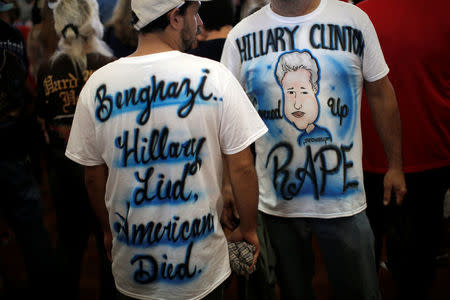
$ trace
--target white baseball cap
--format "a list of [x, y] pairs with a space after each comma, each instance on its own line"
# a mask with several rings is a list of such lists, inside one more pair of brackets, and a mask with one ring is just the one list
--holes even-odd
[[[138, 18], [138, 22], [134, 26], [136, 30], [139, 30], [158, 18], [173, 9], [179, 7], [183, 4], [188, 1], [196, 1], [194, 0], [131, 0], [131, 6], [132, 10]], [[195, 0], [198, 1], [212, 1], [210, 0]]]

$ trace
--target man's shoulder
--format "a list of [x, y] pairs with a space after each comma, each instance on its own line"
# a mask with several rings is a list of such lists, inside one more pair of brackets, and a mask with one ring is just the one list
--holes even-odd
[[352, 18], [353, 17], [363, 17], [363, 18], [367, 17], [367, 15], [361, 8], [356, 5], [344, 1], [332, 0], [328, 0], [327, 3], [327, 8], [334, 14], [336, 14], [340, 16]]

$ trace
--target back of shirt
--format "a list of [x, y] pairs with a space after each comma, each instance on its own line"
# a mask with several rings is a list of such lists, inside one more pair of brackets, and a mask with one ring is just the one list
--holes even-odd
[[222, 176], [222, 154], [234, 154], [242, 151], [267, 131], [265, 126], [237, 81], [224, 66], [214, 61], [174, 51], [155, 54], [122, 58], [102, 68], [93, 74], [80, 93], [66, 154], [71, 159], [83, 165], [91, 166], [106, 164], [109, 170], [105, 198], [113, 239], [113, 273], [116, 285], [120, 292], [133, 298], [146, 299], [201, 299], [224, 281], [230, 274], [227, 243], [219, 221], [222, 208], [221, 190]]
[[[387, 62], [390, 68], [389, 78], [394, 86], [399, 106], [402, 123], [402, 138], [405, 172], [416, 172], [450, 165], [450, 58], [448, 51], [450, 32], [450, 21], [448, 14], [450, 6], [447, 0], [425, 1], [391, 0], [367, 0], [358, 4], [370, 17], [375, 27]], [[383, 149], [372, 122], [370, 113], [367, 105], [364, 100], [361, 117], [363, 137], [363, 146], [364, 170], [372, 172], [383, 173], [388, 169]]]

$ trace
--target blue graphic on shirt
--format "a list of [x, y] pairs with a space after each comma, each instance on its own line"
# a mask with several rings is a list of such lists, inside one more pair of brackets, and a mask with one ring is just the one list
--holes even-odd
[[127, 210], [125, 215], [115, 212], [118, 220], [113, 225], [114, 230], [117, 234], [117, 240], [131, 247], [142, 248], [149, 248], [161, 245], [167, 245], [173, 247], [177, 247], [186, 246], [190, 243], [200, 241], [215, 232], [214, 223], [215, 216], [211, 213], [189, 220], [183, 220], [178, 216], [174, 216], [165, 223], [152, 221], [136, 224], [129, 223], [130, 203], [127, 203]]
[[326, 144], [332, 141], [331, 133], [325, 128], [320, 127], [314, 122], [319, 118], [320, 110], [320, 104], [317, 98], [319, 92], [320, 70], [316, 57], [315, 59], [308, 50], [299, 51], [295, 50], [280, 55], [275, 70], [275, 76], [278, 84], [282, 90], [283, 106], [283, 113], [284, 117], [289, 123], [302, 132], [298, 139], [299, 146], [303, 146], [306, 143], [322, 143]]
[[[324, 199], [345, 200], [353, 194], [362, 193], [359, 170], [355, 168], [353, 152], [358, 151], [358, 143], [354, 139], [358, 125], [359, 90], [362, 83], [361, 70], [355, 67], [364, 57], [365, 42], [361, 30], [350, 26], [335, 24], [313, 24], [285, 28], [283, 36], [281, 27], [267, 28], [258, 32], [244, 34], [235, 40], [240, 55], [242, 66], [241, 74], [247, 93], [269, 130], [257, 147], [257, 155], [264, 155], [259, 160], [271, 180], [275, 192], [279, 199], [301, 201], [306, 195], [318, 200]], [[299, 37], [306, 34], [306, 38], [299, 43]], [[280, 32], [278, 40], [274, 38], [276, 32]]]
[[151, 255], [136, 255], [130, 260], [130, 264], [136, 267], [133, 277], [136, 283], [141, 284], [149, 284], [163, 282], [173, 285], [178, 285], [195, 280], [202, 272], [202, 270], [196, 266], [191, 266], [190, 261], [191, 254], [192, 252], [193, 242], [191, 242], [186, 249], [185, 258], [182, 262], [175, 264], [169, 261], [167, 254], [163, 254], [159, 263], [157, 259]]
[[[95, 117], [98, 122], [103, 123], [121, 115], [133, 113], [136, 117], [135, 123], [125, 129], [118, 129], [111, 144], [114, 148], [111, 168], [119, 172], [126, 172], [132, 182], [123, 196], [127, 211], [119, 210], [113, 211], [112, 230], [115, 235], [115, 242], [135, 250], [129, 252], [129, 263], [132, 270], [127, 276], [138, 285], [161, 283], [176, 285], [187, 284], [197, 279], [208, 267], [208, 261], [198, 261], [198, 253], [203, 251], [197, 244], [215, 234], [216, 213], [214, 209], [199, 216], [194, 205], [200, 201], [210, 201], [205, 197], [209, 193], [201, 189], [196, 178], [202, 169], [203, 160], [207, 157], [207, 137], [202, 133], [195, 135], [184, 128], [170, 126], [172, 118], [184, 119], [191, 115], [198, 105], [220, 105], [223, 100], [221, 96], [209, 91], [208, 81], [209, 69], [203, 69], [199, 79], [185, 78], [179, 81], [162, 80], [150, 74], [148, 85], [137, 87], [133, 86], [118, 91], [114, 88], [103, 83], [95, 90]], [[165, 110], [166, 123], [155, 127], [151, 122], [153, 110], [175, 105], [176, 109]], [[185, 210], [193, 212], [189, 214], [178, 206], [192, 206]], [[178, 255], [184, 252], [184, 259]]]
[[340, 120], [334, 129], [334, 133], [339, 140], [345, 140], [349, 141], [353, 139], [357, 125], [356, 126], [357, 118], [358, 97], [357, 93], [359, 84], [357, 80], [358, 75], [353, 71], [351, 70], [349, 66], [345, 65], [333, 56], [325, 56], [321, 58], [322, 63], [334, 72], [333, 84], [324, 88], [328, 89], [322, 92], [328, 95], [336, 95], [327, 98], [326, 105], [334, 119]]
[[298, 144], [302, 146], [303, 145], [310, 143], [323, 143], [328, 144], [326, 143], [331, 142], [331, 137], [329, 131], [316, 125], [312, 131], [308, 133], [306, 131], [299, 136], [298, 139]]
[[197, 87], [193, 88], [191, 79], [185, 78], [180, 82], [176, 81], [168, 82], [158, 79], [155, 75], [151, 76], [148, 85], [139, 88], [133, 87], [117, 92], [114, 97], [108, 93], [108, 87], [104, 84], [98, 87], [95, 94], [95, 100], [97, 104], [95, 111], [96, 119], [100, 122], [105, 122], [111, 118], [121, 114], [133, 111], [139, 111], [137, 118], [137, 124], [144, 125], [148, 122], [153, 108], [167, 106], [178, 106], [177, 115], [180, 118], [186, 118], [190, 113], [196, 104], [210, 104], [223, 101], [222, 98], [205, 91], [205, 87], [209, 72], [211, 72], [207, 69], [202, 70], [205, 75], [201, 77], [200, 81]]

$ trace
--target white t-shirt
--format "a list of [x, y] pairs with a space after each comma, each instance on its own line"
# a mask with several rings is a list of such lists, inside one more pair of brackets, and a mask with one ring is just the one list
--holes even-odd
[[128, 296], [141, 299], [198, 299], [205, 296], [223, 282], [230, 274], [227, 243], [219, 221], [223, 203], [221, 197], [222, 167], [222, 153], [233, 154], [244, 149], [265, 133], [267, 129], [234, 76], [218, 62], [174, 51], [150, 55], [120, 59], [105, 66], [93, 74], [85, 85], [79, 97], [66, 153], [69, 158], [83, 165], [90, 166], [106, 164], [109, 169], [105, 200], [113, 237], [113, 273], [118, 290]]
[[367, 15], [357, 7], [340, 1], [322, 0], [317, 8], [307, 15], [296, 17], [285, 17], [275, 14], [268, 5], [243, 20], [232, 29], [227, 38], [221, 60], [239, 80], [269, 129], [269, 133], [256, 142], [256, 165], [259, 181], [259, 210], [268, 214], [286, 217], [304, 217], [333, 218], [353, 215], [365, 209], [366, 205], [361, 162], [362, 153], [360, 119], [360, 104], [364, 79], [370, 82], [383, 78], [388, 71], [374, 28]]

